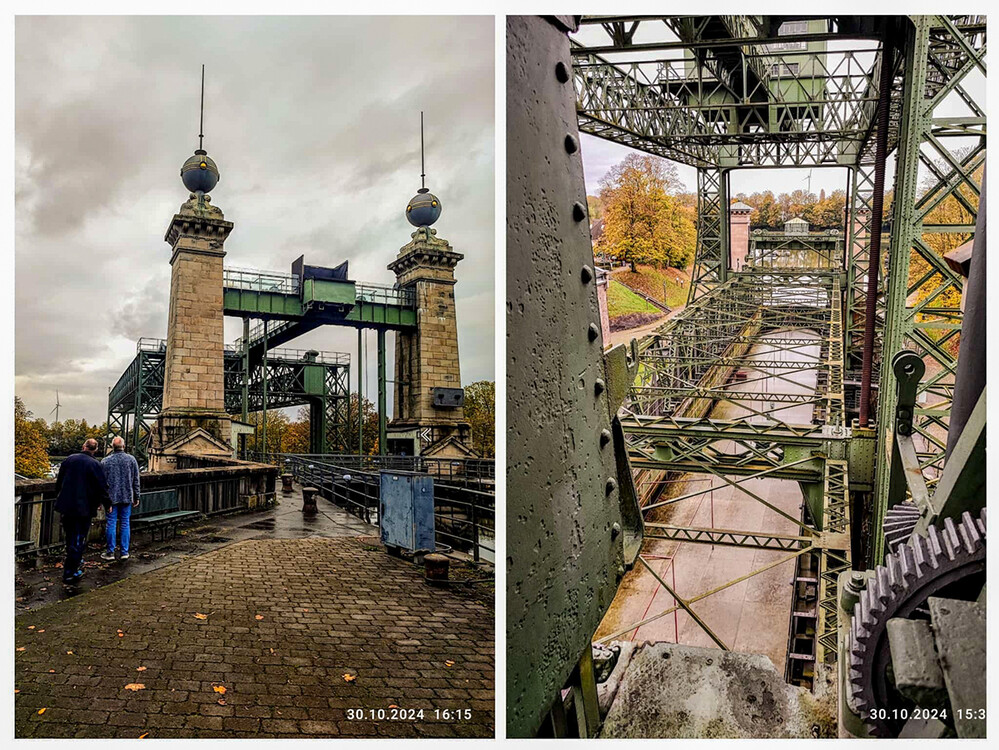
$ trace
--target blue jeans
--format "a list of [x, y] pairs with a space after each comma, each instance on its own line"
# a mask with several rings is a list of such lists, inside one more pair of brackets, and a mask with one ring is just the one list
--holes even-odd
[[63, 582], [73, 582], [82, 570], [82, 560], [91, 524], [91, 518], [69, 515], [63, 515], [61, 519], [65, 538], [65, 558], [63, 570]]
[[106, 518], [106, 529], [107, 551], [113, 555], [116, 545], [116, 527], [120, 524], [121, 551], [123, 555], [129, 553], [130, 533], [130, 517], [132, 508], [132, 504], [116, 504], [111, 506], [111, 509]]

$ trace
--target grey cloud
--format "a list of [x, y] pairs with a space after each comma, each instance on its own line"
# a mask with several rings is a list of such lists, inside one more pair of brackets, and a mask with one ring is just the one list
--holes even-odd
[[[197, 145], [199, 64], [207, 64], [205, 147], [218, 163], [223, 177], [212, 197], [236, 226], [226, 246], [228, 265], [284, 270], [302, 252], [315, 264], [351, 260], [352, 276], [385, 283], [393, 278], [385, 268], [412, 232], [402, 211], [419, 184], [419, 110], [427, 111], [428, 184], [446, 206], [438, 230], [468, 257], [458, 270], [459, 326], [463, 372], [477, 380], [492, 376], [494, 150], [493, 23], [490, 18], [227, 17], [19, 17], [15, 23], [16, 390], [38, 415], [59, 388], [65, 415], [103, 420], [107, 391], [127, 364], [137, 337], [165, 335], [169, 269], [164, 229], [187, 195], [179, 179], [179, 166]], [[354, 331], [325, 331], [301, 343], [352, 352], [357, 345]], [[227, 321], [230, 339], [239, 326]]]

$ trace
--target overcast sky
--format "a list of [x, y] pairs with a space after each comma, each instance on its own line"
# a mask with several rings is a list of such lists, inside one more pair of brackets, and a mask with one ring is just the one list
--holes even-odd
[[[170, 247], [162, 240], [170, 219], [187, 197], [178, 170], [197, 146], [200, 64], [207, 64], [205, 148], [218, 165], [222, 177], [211, 198], [236, 225], [226, 244], [226, 266], [287, 271], [300, 253], [313, 265], [333, 265], [349, 259], [351, 279], [383, 283], [395, 281], [386, 267], [413, 232], [403, 211], [420, 184], [419, 111], [426, 110], [428, 187], [442, 200], [443, 213], [435, 228], [467, 259], [458, 265], [456, 291], [463, 384], [494, 379], [494, 23], [492, 18], [251, 18], [19, 18], [15, 26], [16, 318], [15, 389], [35, 415], [48, 418], [59, 389], [60, 417], [105, 421], [108, 392], [134, 355], [138, 337], [166, 337]], [[356, 353], [356, 330], [329, 328], [306, 335], [285, 346]], [[226, 341], [241, 334], [240, 320], [226, 318]]]

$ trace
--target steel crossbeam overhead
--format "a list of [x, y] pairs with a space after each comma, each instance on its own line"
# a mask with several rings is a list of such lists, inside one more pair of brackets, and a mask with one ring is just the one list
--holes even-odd
[[[809, 25], [809, 33], [782, 36], [777, 27], [761, 26], [759, 16], [704, 16], [641, 20], [626, 32], [621, 24], [600, 24], [608, 33], [608, 44], [576, 44], [573, 48], [580, 130], [690, 165], [700, 167], [853, 165], [871, 135], [876, 98], [877, 22], [825, 19]], [[636, 31], [646, 39], [657, 37], [661, 42], [634, 43]], [[655, 56], [657, 50], [676, 50], [670, 57]], [[853, 42], [846, 48], [829, 42]]]

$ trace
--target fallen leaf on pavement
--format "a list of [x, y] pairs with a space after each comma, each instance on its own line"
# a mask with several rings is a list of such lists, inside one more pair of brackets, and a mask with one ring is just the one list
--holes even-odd
[[226, 703], [225, 699], [220, 699], [217, 701], [218, 705], [224, 706]]
[[19, 647], [15, 650], [19, 652], [25, 651], [25, 647]]
[[349, 682], [356, 680], [356, 675], [352, 675], [349, 673], [344, 673], [343, 676], [344, 681]]
[[126, 685], [124, 689], [132, 691], [137, 691], [145, 689], [145, 685], [141, 683], [131, 683]]
[[399, 707], [395, 704], [390, 704], [389, 707], [390, 709], [394, 709]]
[[43, 629], [41, 629], [36, 632], [40, 633], [44, 633], [46, 631]]
[[258, 620], [263, 620], [264, 618], [263, 616], [258, 614], [259, 615], [255, 615], [255, 619]]
[[454, 665], [455, 663], [454, 661], [450, 660], [446, 660], [445, 662], [445, 666], [450, 667]]
[[122, 630], [118, 629], [117, 632], [117, 636], [120, 637], [124, 637], [124, 633]]
[[20, 690], [19, 689], [15, 689], [14, 692], [15, 694], [19, 694], [20, 692]]
[[54, 673], [57, 671], [53, 669], [51, 669], [47, 671], [50, 673]]
[[146, 671], [148, 667], [144, 666], [139, 666], [138, 668], [137, 666], [137, 671]]
[[226, 689], [224, 686], [220, 685], [213, 685], [213, 690], [217, 693], [221, 694], [225, 694], [226, 693]]
[[65, 653], [68, 655], [72, 655], [75, 653], [71, 650], [70, 650]]
[[148, 737], [149, 735], [149, 733], [147, 732], [142, 734], [137, 738], [140, 739], [144, 739]]
[[209, 615], [205, 614], [199, 613], [195, 613], [194, 616], [196, 619], [203, 620], [207, 620]]
[[46, 708], [42, 708], [37, 711], [38, 716], [44, 714], [47, 709]]
[[37, 627], [35, 625], [31, 625], [26, 629], [33, 630]]

